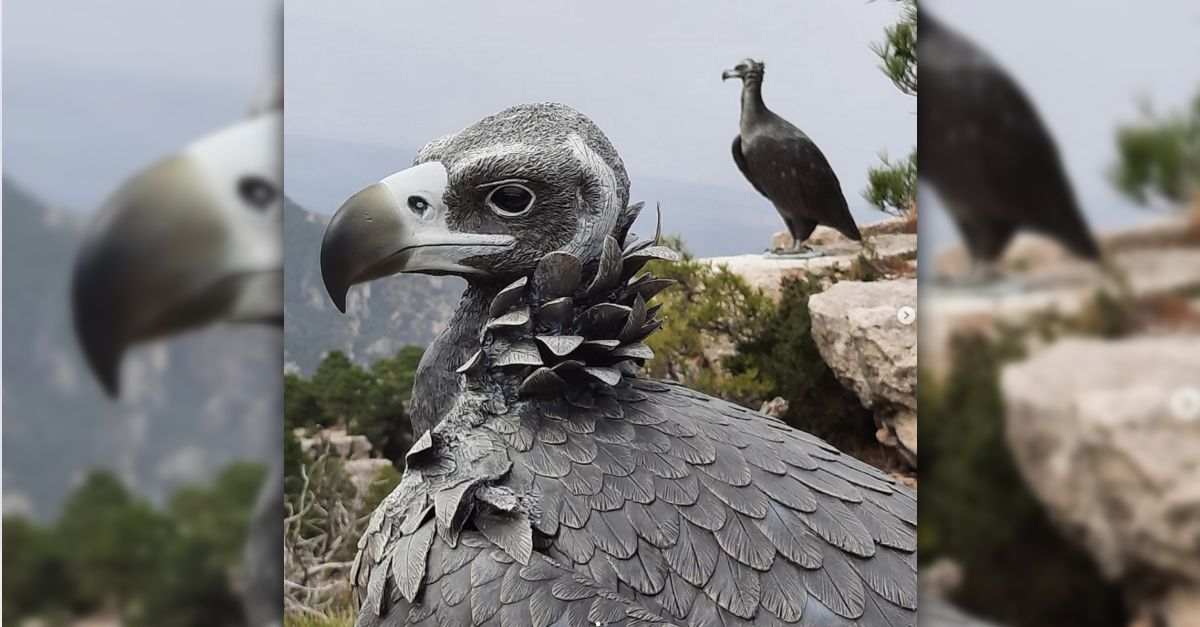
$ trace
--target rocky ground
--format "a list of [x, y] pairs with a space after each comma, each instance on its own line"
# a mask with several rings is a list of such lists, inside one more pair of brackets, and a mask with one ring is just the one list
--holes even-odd
[[[865, 239], [862, 243], [851, 241], [829, 227], [818, 227], [807, 242], [825, 255], [807, 259], [792, 259], [769, 256], [759, 253], [707, 258], [703, 260], [714, 265], [724, 265], [771, 295], [777, 296], [782, 278], [809, 275], [827, 276], [850, 271], [862, 254], [891, 273], [916, 276], [917, 236], [908, 221], [901, 219], [890, 219], [859, 227]], [[782, 231], [773, 236], [769, 249], [791, 246], [791, 236]]]
[[1145, 611], [1167, 619], [1167, 625], [1200, 625], [1200, 400], [1190, 405], [1175, 401], [1190, 388], [1200, 395], [1200, 335], [1128, 338], [1117, 341], [1075, 338], [1062, 340], [1003, 371], [1002, 387], [1007, 413], [1006, 429], [1010, 447], [1025, 480], [1062, 530], [1085, 546], [1109, 579], [1134, 581], [1152, 576], [1158, 583], [1152, 592], [1135, 592]]
[[[1053, 243], [1037, 236], [1019, 235], [1000, 265], [1006, 278], [999, 284], [987, 289], [962, 288], [948, 284], [942, 277], [962, 277], [967, 269], [967, 257], [961, 249], [949, 251], [934, 261], [932, 276], [922, 286], [922, 300], [932, 304], [923, 311], [921, 327], [922, 367], [941, 379], [948, 364], [950, 339], [962, 332], [988, 332], [1007, 326], [1027, 326], [1036, 320], [1077, 318], [1089, 314], [1099, 293], [1148, 305], [1142, 309], [1169, 309], [1172, 319], [1167, 332], [1178, 328], [1179, 318], [1200, 318], [1200, 235], [1194, 231], [1196, 217], [1178, 216], [1136, 228], [1100, 236], [1100, 244], [1108, 260], [1108, 269], [1072, 258]], [[1145, 332], [1158, 332], [1153, 328], [1145, 328]]]
[[[901, 307], [917, 308], [916, 258], [917, 238], [911, 220], [889, 219], [859, 227], [865, 238], [861, 243], [851, 241], [830, 228], [819, 227], [808, 242], [825, 255], [806, 259], [777, 258], [760, 253], [703, 259], [713, 265], [723, 265], [777, 299], [782, 281], [788, 278], [817, 277], [829, 286], [824, 291], [809, 298], [813, 338], [822, 357], [845, 387], [854, 392], [863, 406], [874, 414], [879, 442], [895, 449], [912, 471], [906, 477], [914, 480], [917, 463], [917, 326], [912, 318], [902, 321]], [[782, 248], [792, 244], [788, 233], [778, 233], [769, 248]], [[716, 352], [729, 347], [715, 347]]]
[[897, 312], [903, 307], [915, 308], [917, 304], [917, 282], [914, 277], [870, 282], [840, 281], [809, 300], [813, 336], [822, 357], [846, 387], [855, 392], [864, 407], [872, 411], [878, 430], [876, 436], [880, 443], [897, 449], [908, 464], [917, 468], [917, 329], [914, 318], [905, 318]]
[[389, 460], [370, 456], [372, 445], [366, 436], [349, 434], [343, 429], [323, 429], [310, 436], [302, 430], [298, 431], [301, 448], [306, 454], [313, 458], [327, 451], [330, 456], [343, 461], [343, 468], [353, 484], [358, 495], [365, 495], [380, 469], [393, 465]]
[[[1014, 340], [1024, 356], [1005, 366], [1000, 383], [1007, 445], [1023, 480], [1067, 540], [1085, 548], [1107, 580], [1121, 583], [1137, 624], [1200, 625], [1200, 219], [1183, 215], [1099, 238], [1106, 261], [1101, 267], [1070, 258], [1056, 245], [1035, 237], [1019, 237], [1002, 261], [1003, 282], [988, 289], [967, 289], [936, 280], [922, 286], [921, 367], [939, 380], [946, 379], [954, 337], [974, 333]], [[961, 276], [967, 267], [963, 251], [953, 251], [933, 261], [933, 276]]]

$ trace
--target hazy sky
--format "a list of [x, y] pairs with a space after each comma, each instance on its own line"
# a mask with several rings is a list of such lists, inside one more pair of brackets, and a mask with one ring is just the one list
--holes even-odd
[[627, 0], [566, 4], [549, 0], [455, 2], [360, 0], [333, 3], [316, 0], [288, 0], [285, 18], [286, 133], [414, 148], [515, 103], [553, 100], [569, 104], [593, 118], [613, 141], [633, 177], [649, 176], [728, 187], [755, 195], [730, 158], [730, 144], [738, 129], [740, 82], [721, 83], [720, 73], [750, 55], [767, 63], [764, 95], [768, 106], [806, 131], [821, 147], [837, 171], [852, 207], [866, 207], [858, 192], [865, 186], [865, 173], [882, 149], [903, 156], [916, 140], [915, 101], [896, 90], [877, 68], [878, 60], [869, 47], [898, 16], [898, 6], [887, 1], [830, 0], [729, 2], [639, 2]]
[[278, 23], [281, 2], [274, 0], [206, 0], [202, 2], [163, 2], [159, 0], [126, 0], [102, 2], [91, 0], [7, 0], [4, 4], [4, 63], [9, 64], [61, 65], [82, 69], [213, 83], [240, 83], [261, 81], [277, 60], [267, 47], [279, 41], [273, 23]]
[[5, 0], [3, 9], [4, 129], [4, 171], [48, 203], [90, 213], [124, 179], [153, 160], [177, 150], [194, 139], [243, 118], [255, 95], [278, 73], [281, 2], [277, 0], [212, 0], [185, 2], [154, 0]]
[[[1160, 112], [1185, 108], [1200, 89], [1200, 5], [1193, 0], [1153, 0], [1133, 3], [1114, 0], [1038, 0], [972, 1], [922, 0], [922, 5], [991, 54], [1022, 85], [1056, 139], [1085, 214], [1095, 229], [1111, 228], [1151, 218], [1157, 214], [1140, 209], [1117, 193], [1106, 177], [1116, 158], [1115, 131], [1120, 122], [1138, 119], [1139, 103], [1148, 99]], [[937, 247], [957, 237], [942, 211], [923, 212], [922, 248]], [[929, 217], [937, 224], [923, 223]]]

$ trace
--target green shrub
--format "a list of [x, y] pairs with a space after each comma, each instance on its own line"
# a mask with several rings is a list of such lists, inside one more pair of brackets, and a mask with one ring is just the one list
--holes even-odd
[[112, 472], [95, 471], [71, 494], [56, 523], [44, 525], [18, 517], [4, 517], [4, 622], [18, 625], [24, 618], [37, 617], [54, 624], [70, 624], [71, 618], [103, 610], [115, 610], [125, 624], [138, 626], [191, 627], [238, 624], [242, 619], [241, 604], [229, 580], [229, 573], [241, 566], [249, 522], [264, 472], [258, 464], [234, 463], [221, 472], [212, 485], [184, 485], [175, 489], [163, 510], [132, 494]]
[[732, 372], [725, 368], [713, 348], [724, 346], [730, 352], [753, 336], [757, 328], [774, 315], [775, 305], [762, 291], [750, 285], [740, 276], [723, 267], [714, 268], [707, 263], [696, 261], [677, 238], [666, 238], [665, 243], [684, 254], [683, 261], [670, 263], [654, 262], [647, 269], [661, 277], [673, 279], [679, 283], [658, 296], [654, 303], [662, 305], [666, 321], [662, 328], [647, 339], [646, 343], [654, 350], [656, 357], [645, 365], [647, 374], [652, 377], [675, 380], [697, 390], [749, 406], [760, 403], [769, 390], [751, 367]]
[[802, 278], [786, 278], [782, 284], [779, 303], [738, 343], [737, 353], [725, 363], [734, 376], [751, 374], [764, 385], [763, 400], [778, 396], [788, 400], [789, 408], [783, 419], [793, 426], [823, 438], [849, 453], [878, 465], [884, 465], [880, 456], [885, 453], [874, 437], [874, 420], [855, 395], [838, 381], [835, 374], [823, 360], [812, 337], [808, 299], [828, 287], [821, 277], [806, 276]]
[[1004, 432], [1004, 407], [999, 385], [1001, 368], [1024, 353], [1017, 334], [1006, 332], [993, 339], [971, 334], [954, 338], [951, 348], [953, 366], [942, 383], [922, 370], [919, 380], [919, 403], [921, 415], [921, 481], [919, 541], [921, 561], [926, 564], [940, 557], [952, 558], [962, 567], [965, 581], [958, 601], [972, 613], [1008, 624], [1044, 627], [1067, 625], [1115, 626], [1127, 624], [1118, 589], [1100, 578], [1089, 557], [1064, 538], [1029, 491], [1011, 458]]

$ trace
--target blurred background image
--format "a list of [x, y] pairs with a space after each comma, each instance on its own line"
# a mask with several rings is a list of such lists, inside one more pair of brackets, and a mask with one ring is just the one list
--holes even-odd
[[270, 279], [249, 290], [240, 279], [205, 287], [222, 272], [256, 271], [273, 256], [278, 267], [278, 211], [268, 208], [272, 194], [278, 206], [278, 131], [278, 121], [279, 4], [272, 2], [165, 3], [132, 0], [115, 3], [13, 0], [4, 4], [3, 382], [3, 619], [5, 624], [182, 625], [268, 624], [249, 616], [246, 599], [261, 571], [278, 572], [277, 551], [269, 561], [247, 559], [247, 533], [271, 462], [279, 459], [281, 340], [278, 324], [212, 325], [241, 313], [248, 319], [270, 318]]
[[[342, 315], [322, 284], [319, 253], [329, 217], [357, 190], [409, 166], [424, 144], [515, 104], [560, 101], [594, 120], [618, 151], [631, 179], [631, 201], [648, 203], [632, 231], [646, 238], [655, 233], [655, 203], [661, 203], [662, 229], [686, 258], [678, 264], [654, 264], [653, 272], [682, 283], [658, 297], [669, 322], [648, 340], [656, 355], [647, 372], [755, 409], [762, 409], [916, 485], [916, 328], [896, 321], [899, 307], [916, 305], [915, 166], [916, 100], [904, 81], [916, 18], [910, 3], [822, 1], [797, 3], [633, 2], [563, 4], [539, 0], [510, 3], [329, 2], [290, 0], [285, 15], [285, 406], [286, 438], [285, 563], [287, 624], [314, 626], [354, 624], [348, 571], [371, 512], [397, 483], [412, 439], [408, 416], [415, 372], [425, 348], [448, 323], [467, 283], [455, 276], [402, 275], [351, 288]], [[743, 176], [730, 150], [739, 130], [743, 81], [721, 77], [748, 57], [766, 63], [761, 92], [767, 107], [805, 132], [830, 162], [864, 242], [859, 244], [822, 225], [808, 241], [822, 253], [810, 258], [765, 258], [763, 251], [791, 244], [780, 214]]]
[[[773, 414], [912, 484], [920, 483], [921, 624], [1200, 626], [1200, 7], [1187, 0], [972, 1], [893, 2], [609, 3], [573, 8], [541, 0], [520, 5], [350, 2], [216, 0], [211, 2], [7, 0], [3, 17], [3, 622], [13, 625], [267, 625], [277, 621], [282, 569], [289, 626], [343, 625], [353, 621], [346, 571], [368, 515], [399, 480], [411, 436], [407, 416], [415, 370], [425, 347], [444, 326], [465, 284], [457, 278], [407, 276], [352, 289], [342, 316], [321, 284], [318, 251], [327, 219], [352, 192], [408, 165], [422, 144], [512, 104], [553, 99], [580, 109], [608, 133], [632, 175], [632, 199], [662, 203], [662, 226], [686, 261], [653, 269], [683, 284], [660, 297], [671, 319], [653, 339], [652, 374]], [[820, 226], [811, 239], [826, 254], [805, 260], [764, 259], [761, 251], [790, 244], [778, 215], [745, 179], [730, 156], [742, 85], [720, 75], [746, 56], [765, 61], [764, 96], [769, 107], [808, 133], [828, 158], [864, 239], [862, 246]], [[920, 275], [920, 325], [897, 326], [895, 309], [916, 303]], [[653, 233], [654, 211], [646, 210], [634, 232]], [[866, 309], [887, 309], [880, 322], [863, 323]], [[918, 399], [925, 429], [917, 455]], [[280, 138], [281, 95], [289, 107]]]
[[920, 400], [923, 434], [920, 534], [924, 614], [940, 598], [981, 619], [1008, 625], [1200, 625], [1200, 465], [1200, 272], [1200, 10], [1192, 2], [921, 2], [920, 32], [919, 195], [922, 208], [921, 257]]

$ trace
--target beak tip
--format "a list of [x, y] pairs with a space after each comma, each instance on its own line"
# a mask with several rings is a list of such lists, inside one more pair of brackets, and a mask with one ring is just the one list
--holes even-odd
[[[330, 268], [327, 261], [323, 258], [322, 271], [322, 278], [326, 292], [328, 296], [340, 313], [346, 313], [346, 301], [349, 289], [349, 285], [346, 282], [333, 278], [334, 273], [330, 273]], [[324, 249], [322, 252], [324, 257]]]
[[107, 377], [101, 375], [97, 376], [100, 380], [101, 386], [105, 394], [109, 399], [114, 400], [118, 398], [119, 394], [119, 383], [115, 375], [115, 374]]
[[111, 358], [103, 357], [97, 354], [89, 353], [86, 360], [92, 372], [104, 393], [110, 399], [115, 399], [119, 397], [120, 387], [119, 374], [120, 354]]
[[88, 274], [89, 265], [84, 264], [76, 271], [72, 296], [72, 316], [77, 345], [83, 354], [85, 363], [108, 398], [113, 399], [119, 397], [119, 369], [123, 351], [123, 342], [116, 337], [117, 331], [111, 311], [100, 305], [108, 302], [99, 299], [110, 295], [97, 287], [106, 283]]
[[341, 281], [331, 280], [329, 273], [323, 273], [323, 281], [326, 292], [334, 305], [340, 313], [346, 313], [346, 302], [349, 289], [349, 286]]

